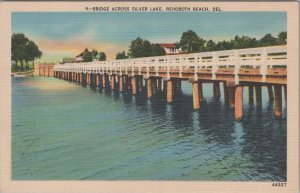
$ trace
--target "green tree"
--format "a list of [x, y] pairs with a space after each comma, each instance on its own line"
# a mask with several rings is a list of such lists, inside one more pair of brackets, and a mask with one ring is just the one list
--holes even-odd
[[190, 53], [194, 53], [202, 51], [204, 51], [205, 44], [205, 40], [204, 40], [197, 35], [194, 31], [190, 30], [189, 30], [185, 32], [184, 31], [182, 35], [179, 43], [177, 43], [177, 47], [182, 48], [180, 49], [184, 52]]
[[166, 54], [164, 49], [161, 45], [157, 44], [153, 44], [151, 45], [151, 49], [152, 51], [151, 56], [162, 56]]
[[209, 40], [206, 42], [205, 49], [207, 51], [215, 51], [216, 49], [216, 44], [213, 40]]
[[27, 67], [28, 68], [29, 68], [28, 63], [30, 61], [32, 61], [32, 65], [34, 69], [34, 63], [35, 59], [40, 58], [41, 58], [42, 54], [42, 53], [39, 49], [37, 45], [33, 41], [29, 41], [26, 48], [26, 56], [25, 60]]
[[278, 35], [278, 36], [277, 40], [279, 45], [283, 45], [287, 44], [287, 32], [280, 32]]
[[91, 53], [93, 58], [93, 60], [97, 60], [98, 58], [98, 51], [95, 49], [93, 49]]
[[116, 59], [127, 59], [128, 57], [125, 52], [125, 51], [121, 52], [118, 52], [116, 55]]
[[165, 52], [163, 48], [158, 44], [151, 44], [151, 42], [143, 39], [139, 37], [132, 41], [131, 40], [131, 45], [129, 46], [129, 50], [128, 55], [132, 58], [146, 57], [155, 56], [160, 56], [165, 54]]
[[270, 34], [266, 34], [265, 36], [261, 38], [259, 42], [260, 44], [260, 46], [269, 46], [276, 45], [277, 41], [276, 38], [275, 38]]
[[21, 71], [25, 70], [24, 69], [24, 61], [27, 65], [27, 69], [28, 67], [28, 62], [31, 61], [33, 62], [33, 67], [34, 65], [34, 61], [36, 58], [40, 58], [42, 56], [42, 52], [39, 49], [35, 42], [28, 39], [24, 34], [20, 33], [16, 33], [12, 35], [11, 39], [11, 60], [14, 61], [15, 66], [12, 68], [16, 70], [18, 69], [18, 64], [20, 61], [21, 65]]
[[84, 62], [89, 62], [93, 61], [93, 57], [91, 52], [89, 52], [87, 48], [86, 48], [84, 52], [83, 53], [82, 57]]
[[99, 52], [99, 61], [106, 61], [106, 54], [103, 52]]

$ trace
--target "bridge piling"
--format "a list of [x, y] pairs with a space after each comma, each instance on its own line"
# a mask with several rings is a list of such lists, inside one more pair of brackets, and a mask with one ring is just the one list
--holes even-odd
[[255, 85], [255, 89], [256, 101], [256, 106], [260, 108], [262, 107], [262, 90], [261, 85]]
[[267, 85], [269, 100], [270, 101], [274, 101], [274, 96], [273, 89], [272, 85]]
[[229, 108], [234, 108], [235, 106], [235, 87], [233, 86], [229, 86], [227, 90], [228, 90], [228, 100]]
[[147, 79], [146, 80], [147, 86], [146, 84], [147, 90], [147, 96], [149, 100], [152, 96], [152, 80], [149, 78]]
[[220, 97], [221, 96], [220, 91], [220, 87], [219, 82], [214, 82], [213, 85], [213, 96], [216, 97]]
[[284, 89], [285, 101], [286, 107], [287, 105], [287, 85], [282, 86], [284, 87]]
[[229, 95], [228, 88], [225, 81], [224, 83], [223, 81], [223, 85], [224, 99], [224, 103], [228, 105], [229, 103]]
[[113, 75], [111, 75], [111, 90], [115, 90], [115, 76]]
[[133, 76], [131, 79], [131, 80], [132, 94], [135, 95], [136, 95], [136, 87], [137, 89], [136, 81], [136, 77]]
[[249, 97], [248, 95], [249, 99], [249, 103], [252, 104], [253, 104], [254, 100], [253, 95], [254, 97], [254, 87], [251, 85], [249, 85], [248, 88], [248, 93]]
[[282, 90], [281, 85], [274, 85], [275, 95], [275, 117], [277, 117], [277, 118], [282, 116]]
[[238, 85], [235, 89], [235, 118], [238, 122], [239, 121], [242, 119], [243, 111], [243, 86]]
[[119, 91], [122, 92], [123, 92], [123, 76], [118, 76], [119, 80], [118, 79], [119, 85]]
[[195, 110], [200, 108], [200, 102], [199, 93], [199, 89], [198, 82], [192, 82], [192, 86], [193, 92], [192, 90], [193, 94], [193, 107]]
[[172, 103], [173, 99], [173, 82], [170, 78], [168, 81], [167, 79], [167, 101], [168, 103]]

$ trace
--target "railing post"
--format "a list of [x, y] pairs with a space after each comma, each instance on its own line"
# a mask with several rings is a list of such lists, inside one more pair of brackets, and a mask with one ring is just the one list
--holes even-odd
[[262, 56], [261, 61], [262, 63], [260, 67], [260, 72], [262, 76], [262, 81], [264, 82], [266, 81], [266, 77], [268, 65], [268, 54], [266, 48], [263, 48], [262, 51], [261, 58]]
[[235, 84], [238, 85], [239, 83], [239, 74], [238, 76], [240, 69], [239, 58], [239, 54], [237, 50], [235, 50], [235, 55], [234, 53], [235, 61], [234, 59], [235, 63], [234, 73], [235, 77], [234, 75], [235, 80]]
[[218, 62], [218, 58], [216, 57], [218, 57], [214, 51], [212, 58], [212, 79], [215, 80], [216, 78], [217, 66], [218, 68], [217, 64]]

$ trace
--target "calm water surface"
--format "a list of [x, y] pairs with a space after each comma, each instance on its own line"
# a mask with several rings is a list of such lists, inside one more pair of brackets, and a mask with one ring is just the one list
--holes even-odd
[[12, 157], [13, 171], [12, 175], [14, 180], [149, 180], [191, 180], [250, 181], [286, 181], [286, 136], [287, 126], [285, 105], [282, 119], [274, 119], [274, 104], [268, 101], [266, 88], [263, 88], [263, 105], [260, 109], [248, 103], [247, 89], [244, 89], [244, 119], [240, 122], [234, 121], [233, 111], [225, 106], [223, 98], [217, 99], [212, 97], [212, 87], [209, 83], [204, 86], [204, 99], [201, 104], [200, 110], [193, 110], [191, 87], [187, 82], [182, 85], [183, 95], [176, 98], [172, 104], [168, 104], [161, 95], [148, 101], [145, 92], [136, 96], [103, 90], [95, 90], [62, 80], [51, 78], [36, 77], [32, 78], [16, 78], [12, 79], [13, 99]]

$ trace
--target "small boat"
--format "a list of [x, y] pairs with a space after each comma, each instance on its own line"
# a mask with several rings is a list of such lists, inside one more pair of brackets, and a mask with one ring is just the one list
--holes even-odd
[[26, 77], [26, 75], [14, 74], [13, 77], [19, 77], [17, 78], [22, 77]]

